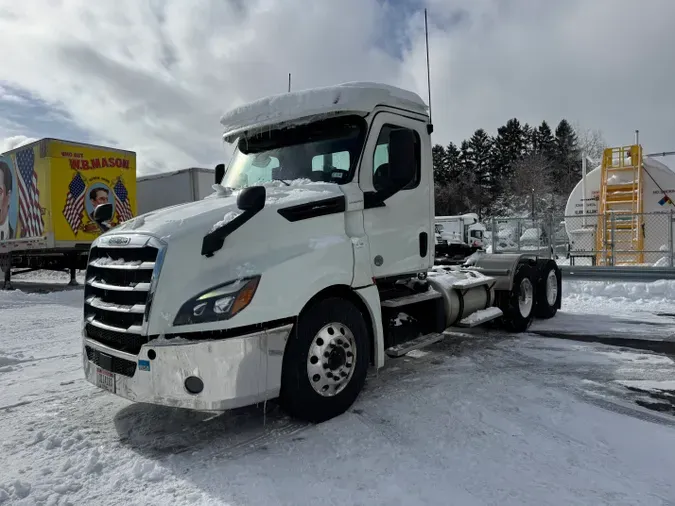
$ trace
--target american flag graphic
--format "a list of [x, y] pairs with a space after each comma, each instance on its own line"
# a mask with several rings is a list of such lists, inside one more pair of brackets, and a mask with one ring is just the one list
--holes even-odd
[[66, 203], [63, 209], [63, 214], [71, 228], [75, 235], [79, 229], [82, 222], [82, 218], [84, 201], [84, 193], [87, 186], [78, 171], [69, 184], [69, 191], [66, 198]]
[[33, 147], [19, 151], [15, 156], [18, 175], [19, 201], [18, 218], [22, 237], [38, 237], [43, 235], [44, 223], [41, 212], [37, 177], [34, 164], [35, 159]]
[[119, 178], [113, 188], [113, 191], [115, 199], [115, 204], [117, 208], [121, 223], [134, 217], [128, 199], [128, 193], [124, 185]]

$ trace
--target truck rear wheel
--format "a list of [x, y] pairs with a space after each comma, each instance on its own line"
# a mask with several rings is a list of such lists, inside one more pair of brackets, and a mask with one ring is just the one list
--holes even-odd
[[344, 413], [356, 400], [365, 382], [370, 356], [370, 339], [365, 319], [359, 310], [350, 302], [344, 299], [333, 297], [315, 303], [302, 313], [286, 345], [281, 382], [280, 403], [282, 408], [294, 417], [315, 423], [319, 423]]
[[535, 311], [535, 316], [539, 318], [546, 319], [552, 318], [557, 312], [562, 295], [561, 284], [561, 273], [559, 268], [554, 261], [550, 260], [542, 268], [540, 277], [537, 285], [537, 289]]
[[501, 308], [503, 312], [502, 322], [504, 327], [511, 332], [525, 332], [533, 322], [536, 296], [536, 286], [537, 272], [535, 268], [525, 263], [522, 263], [517, 266], [513, 281], [513, 285], [512, 289], [506, 296], [503, 301]]

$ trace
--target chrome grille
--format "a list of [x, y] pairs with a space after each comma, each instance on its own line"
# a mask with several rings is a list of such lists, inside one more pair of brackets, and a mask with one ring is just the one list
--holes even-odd
[[143, 325], [151, 298], [150, 291], [157, 262], [160, 257], [160, 246], [155, 244], [147, 237], [136, 236], [123, 247], [110, 245], [103, 241], [95, 245], [90, 252], [86, 275], [84, 302], [85, 331], [88, 337], [115, 349], [137, 354], [147, 339], [143, 334]]

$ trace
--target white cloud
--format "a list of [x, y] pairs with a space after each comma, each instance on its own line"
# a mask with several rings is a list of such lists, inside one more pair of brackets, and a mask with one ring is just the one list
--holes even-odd
[[0, 140], [0, 153], [6, 152], [29, 143], [34, 142], [36, 138], [27, 137], [22, 135], [15, 135], [17, 136], [6, 137]]
[[[426, 98], [425, 54], [421, 15], [401, 22], [404, 29], [389, 30], [386, 6], [375, 0], [318, 1], [314, 0], [193, 0], [93, 2], [83, 0], [0, 2], [0, 29], [5, 41], [14, 41], [11, 51], [0, 52], [0, 80], [44, 101], [58, 113], [71, 118], [94, 139], [137, 151], [140, 170], [151, 171], [217, 163], [223, 152], [218, 119], [222, 112], [246, 101], [286, 90], [288, 72], [292, 72], [294, 89], [354, 80], [373, 80], [410, 87]], [[493, 132], [511, 117], [537, 124], [545, 119], [554, 126], [562, 116], [590, 128], [600, 128], [610, 143], [631, 143], [634, 128], [639, 128], [647, 150], [675, 150], [675, 99], [670, 88], [675, 72], [673, 62], [675, 3], [665, 0], [634, 3], [628, 0], [569, 0], [561, 3], [526, 0], [427, 0], [430, 7], [433, 96], [434, 143], [459, 142], [481, 126]], [[412, 43], [401, 62], [373, 44], [378, 37], [387, 36]], [[0, 122], [0, 136], [17, 135], [16, 128], [4, 131]], [[27, 128], [24, 135], [37, 135]]]
[[[675, 15], [675, 3], [670, 0], [652, 0], [641, 2], [626, 0], [567, 0], [563, 2], [524, 0], [431, 0], [429, 19], [446, 22], [462, 8], [464, 22], [453, 30], [443, 31], [432, 26], [430, 38], [432, 74], [432, 112], [436, 129], [434, 142], [460, 141], [482, 126], [492, 133], [512, 116], [535, 125], [546, 119], [553, 128], [562, 117], [588, 128], [600, 129], [611, 146], [633, 143], [634, 130], [639, 128], [642, 145], [649, 151], [675, 150], [675, 95], [671, 89], [675, 77], [675, 31], [671, 28]], [[412, 48], [405, 58], [405, 63], [412, 67], [418, 92], [425, 92], [425, 59], [423, 35], [419, 29]], [[423, 22], [421, 18], [411, 21], [421, 27]]]

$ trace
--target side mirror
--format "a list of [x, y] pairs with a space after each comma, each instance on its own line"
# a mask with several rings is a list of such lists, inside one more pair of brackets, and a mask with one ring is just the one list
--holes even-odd
[[105, 203], [99, 205], [94, 209], [93, 216], [94, 221], [97, 223], [102, 232], [105, 232], [111, 228], [104, 223], [110, 221], [113, 217], [113, 207], [112, 203]]
[[252, 211], [257, 212], [264, 208], [266, 197], [266, 189], [262, 186], [251, 186], [243, 189], [237, 197], [237, 207], [243, 211]]
[[389, 142], [389, 173], [390, 181], [393, 187], [391, 190], [397, 192], [409, 184], [416, 177], [417, 171], [417, 150], [415, 134], [412, 130], [404, 129], [391, 131]]
[[237, 198], [237, 206], [243, 212], [224, 225], [216, 228], [204, 236], [202, 243], [202, 247], [201, 254], [207, 257], [212, 257], [214, 253], [222, 248], [227, 237], [263, 209], [265, 205], [266, 193], [265, 187], [261, 186], [253, 186], [242, 189]]
[[222, 164], [217, 164], [215, 168], [215, 184], [221, 184], [222, 181], [225, 173], [225, 165], [221, 163]]

